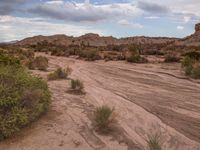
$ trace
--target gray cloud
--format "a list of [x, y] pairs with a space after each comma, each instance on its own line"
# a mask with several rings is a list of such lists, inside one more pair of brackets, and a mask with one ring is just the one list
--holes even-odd
[[170, 11], [171, 10], [167, 7], [163, 5], [161, 5], [154, 3], [145, 2], [139, 1], [137, 7], [147, 12], [156, 14], [160, 14], [169, 13]]
[[13, 10], [13, 8], [11, 6], [7, 5], [1, 5], [0, 3], [0, 15], [6, 15], [12, 12]]
[[68, 8], [64, 9], [59, 9], [55, 10], [54, 8], [56, 7], [52, 6], [54, 7], [41, 6], [37, 6], [37, 7], [29, 9], [28, 12], [39, 15], [46, 17], [49, 17], [60, 20], [71, 21], [79, 22], [84, 21], [95, 21], [102, 20], [108, 16], [99, 15], [101, 14], [99, 13], [90, 13], [86, 10], [81, 10], [77, 11], [72, 8], [73, 9]]
[[86, 3], [74, 3], [66, 2], [60, 3], [54, 2], [52, 3], [44, 3], [32, 8], [28, 10], [28, 12], [40, 16], [48, 17], [61, 20], [79, 22], [84, 22], [82, 21], [91, 22], [95, 22], [103, 20], [110, 19], [112, 20], [117, 18], [130, 16], [132, 17], [140, 15], [141, 11], [133, 5], [129, 4], [116, 4], [114, 5], [112, 4], [98, 5]]
[[18, 8], [19, 4], [22, 4], [23, 3], [27, 0], [1, 0], [0, 3], [0, 15], [7, 15], [13, 12], [14, 11], [18, 10], [19, 6]]

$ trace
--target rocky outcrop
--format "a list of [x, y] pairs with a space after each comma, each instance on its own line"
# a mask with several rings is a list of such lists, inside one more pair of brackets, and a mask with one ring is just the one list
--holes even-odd
[[169, 45], [164, 49], [166, 50], [170, 50], [184, 52], [194, 50], [200, 51], [200, 23], [199, 23], [195, 25], [195, 32], [189, 36], [186, 37], [182, 39], [177, 40], [173, 43]]
[[43, 36], [38, 36], [27, 38], [23, 40], [16, 43], [18, 45], [26, 46], [27, 45], [34, 45], [39, 43], [42, 44], [50, 44], [62, 46], [68, 46], [73, 45], [80, 46], [84, 45], [85, 46], [99, 47], [103, 47], [111, 45], [125, 45], [136, 44], [141, 46], [146, 49], [160, 50], [162, 49], [166, 50], [170, 49], [174, 50], [174, 49], [178, 48], [181, 50], [185, 48], [191, 48], [191, 47], [195, 49], [200, 50], [200, 23], [199, 23], [195, 25], [195, 33], [189, 36], [182, 39], [173, 38], [161, 37], [153, 37], [137, 36], [133, 37], [121, 38], [120, 39], [110, 36], [106, 37], [98, 35], [99, 34], [90, 33], [77, 37], [63, 35]]
[[174, 38], [158, 37], [150, 37], [140, 36], [124, 38], [117, 39], [117, 38], [110, 36], [105, 37], [103, 36], [99, 36], [98, 34], [90, 33], [88, 34], [86, 34], [79, 37], [75, 37], [63, 35], [43, 36], [38, 36], [27, 38], [16, 43], [18, 45], [24, 46], [29, 45], [34, 45], [39, 43], [42, 44], [46, 44], [46, 43], [50, 44], [66, 46], [73, 45], [77, 45], [81, 46], [82, 45], [98, 47], [106, 46], [111, 45], [127, 45], [131, 44], [144, 45], [161, 45], [173, 42], [178, 39]]
[[200, 23], [199, 23], [195, 25], [195, 32], [200, 32]]

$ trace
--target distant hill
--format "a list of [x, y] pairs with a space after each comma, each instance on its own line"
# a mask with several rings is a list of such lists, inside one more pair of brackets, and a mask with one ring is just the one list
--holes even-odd
[[81, 44], [98, 47], [101, 46], [113, 45], [132, 44], [163, 44], [169, 42], [173, 42], [178, 39], [177, 38], [157, 37], [149, 37], [141, 36], [122, 38], [118, 39], [114, 37], [110, 36], [106, 37], [102, 36], [100, 36], [97, 34], [92, 33], [88, 33], [79, 37], [75, 37], [63, 35], [43, 36], [42, 35], [38, 36], [30, 37], [22, 40], [16, 43], [18, 45], [22, 45], [20, 46], [27, 45], [32, 45], [44, 42], [46, 42], [49, 44], [54, 44], [59, 45], [68, 46], [72, 44], [77, 45], [81, 45]]
[[90, 33], [77, 37], [62, 35], [42, 36], [42, 35], [26, 38], [22, 40], [15, 43], [16, 45], [25, 46], [41, 44], [49, 44], [63, 46], [77, 45], [78, 46], [84, 45], [89, 46], [99, 47], [103, 47], [111, 45], [128, 45], [132, 44], [141, 45], [146, 49], [151, 49], [162, 50], [160, 49], [169, 50], [177, 50], [175, 49], [184, 50], [191, 49], [200, 50], [200, 23], [195, 25], [195, 33], [191, 35], [181, 39], [177, 38], [161, 37], [151, 37], [139, 36], [123, 38], [117, 38], [110, 36], [104, 37], [106, 36], [99, 36], [98, 34]]
[[20, 41], [16, 40], [14, 41], [4, 42], [0, 42], [0, 44], [14, 44]]

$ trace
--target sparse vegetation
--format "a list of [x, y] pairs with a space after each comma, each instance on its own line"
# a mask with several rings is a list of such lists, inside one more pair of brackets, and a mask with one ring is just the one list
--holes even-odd
[[28, 60], [25, 65], [30, 69], [32, 70], [37, 69], [44, 71], [46, 71], [48, 66], [48, 59], [46, 57], [42, 56], [36, 56], [38, 57], [34, 58]]
[[84, 87], [82, 82], [81, 81], [77, 79], [78, 80], [73, 80], [72, 78], [71, 83], [71, 89], [74, 90], [78, 91], [82, 91]]
[[79, 52], [79, 56], [86, 59], [86, 60], [91, 61], [97, 60], [101, 58], [100, 57], [97, 50], [95, 49], [91, 49], [87, 50], [82, 50]]
[[200, 52], [195, 51], [192, 51], [188, 52], [184, 54], [183, 55], [183, 56], [188, 57], [194, 60], [200, 60]]
[[49, 74], [48, 76], [48, 80], [53, 80], [62, 79], [66, 79], [70, 74], [72, 70], [70, 70], [72, 69], [68, 67], [65, 69], [59, 68], [54, 72]]
[[0, 60], [0, 117], [0, 138], [1, 140], [10, 136], [17, 131], [21, 130], [20, 129], [36, 119], [43, 113], [47, 111], [50, 101], [50, 95], [47, 84], [41, 79], [32, 76], [22, 67], [17, 59], [10, 57], [1, 55]]
[[36, 65], [33, 59], [31, 59], [29, 60], [25, 63], [26, 68], [27, 67], [29, 68], [27, 69], [34, 70], [36, 69]]
[[143, 54], [148, 55], [164, 55], [164, 52], [156, 49], [149, 49], [143, 52], [145, 53]]
[[162, 150], [162, 145], [160, 136], [157, 134], [153, 135], [150, 135], [148, 138], [147, 142], [149, 150]]
[[182, 62], [182, 67], [184, 70], [186, 75], [190, 76], [196, 79], [200, 79], [200, 62], [198, 56], [192, 55], [189, 55], [185, 56], [185, 57]]
[[198, 62], [193, 65], [192, 73], [192, 77], [196, 79], [200, 79], [200, 62]]
[[193, 65], [195, 62], [195, 60], [190, 58], [191, 57], [186, 56], [183, 60], [182, 63], [182, 67], [184, 70], [186, 75], [191, 75], [192, 73]]
[[175, 54], [167, 54], [165, 57], [165, 58], [164, 62], [168, 63], [175, 62], [179, 62], [180, 61], [180, 57], [179, 57]]
[[129, 48], [129, 51], [130, 55], [126, 58], [127, 62], [136, 63], [147, 63], [148, 61], [148, 60], [140, 55], [141, 51], [140, 47], [135, 45], [131, 45]]
[[20, 65], [20, 61], [16, 58], [11, 56], [6, 55], [2, 53], [1, 55], [0, 53], [0, 65]]
[[113, 109], [108, 106], [104, 105], [105, 106], [97, 107], [94, 114], [94, 118], [95, 124], [98, 130], [102, 132], [109, 132], [107, 131], [111, 130], [111, 126], [114, 122], [115, 124], [117, 120], [116, 119], [116, 115], [114, 113], [114, 109]]
[[138, 54], [133, 54], [126, 59], [128, 62], [135, 63], [147, 63], [148, 61], [148, 60]]
[[37, 56], [34, 60], [34, 62], [37, 68], [40, 70], [46, 71], [48, 66], [48, 59], [46, 57], [42, 56]]

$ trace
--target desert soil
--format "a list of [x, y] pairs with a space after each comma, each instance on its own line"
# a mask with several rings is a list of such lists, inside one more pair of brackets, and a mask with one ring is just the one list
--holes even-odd
[[[100, 61], [92, 62], [88, 62], [71, 58], [59, 57], [51, 56], [43, 54], [36, 54], [48, 56], [49, 64], [48, 72], [37, 71], [33, 71], [33, 74], [46, 78], [47, 74], [55, 70], [59, 67], [67, 68], [65, 67], [70, 66], [73, 70], [70, 78], [83, 80], [86, 95], [75, 95], [66, 92], [70, 87], [69, 80], [60, 80], [48, 82], [52, 95], [52, 103], [49, 111], [37, 121], [30, 126], [22, 130], [11, 138], [0, 143], [0, 150], [140, 150], [147, 149], [146, 142], [148, 136], [155, 134], [159, 135], [163, 144], [163, 150], [200, 150], [200, 85], [199, 81], [191, 80], [183, 76], [179, 64], [129, 64], [125, 62], [116, 61], [108, 62]], [[108, 105], [115, 108], [118, 118], [118, 124], [110, 134], [103, 135], [96, 132], [92, 124], [92, 114], [96, 106], [102, 105]]]

